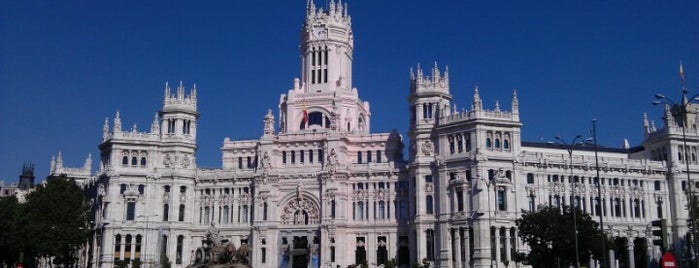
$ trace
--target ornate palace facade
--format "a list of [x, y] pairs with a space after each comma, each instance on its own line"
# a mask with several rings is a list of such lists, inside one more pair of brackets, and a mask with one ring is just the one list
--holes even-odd
[[[92, 197], [95, 235], [85, 254], [91, 267], [113, 267], [116, 261], [139, 259], [149, 265], [159, 262], [165, 254], [175, 267], [184, 267], [194, 261], [196, 249], [213, 229], [220, 238], [238, 245], [249, 244], [252, 250], [249, 256], [253, 267], [336, 267], [365, 262], [372, 268], [395, 258], [399, 264], [408, 265], [429, 262], [439, 267], [504, 267], [514, 264], [514, 254], [529, 250], [518, 238], [515, 222], [522, 212], [536, 210], [538, 205], [577, 205], [596, 219], [601, 213], [607, 233], [618, 238], [616, 258], [633, 268], [658, 257], [659, 249], [648, 242], [650, 220], [669, 218], [674, 245], [679, 248], [687, 231], [686, 190], [693, 187], [687, 183], [682, 159], [689, 158], [691, 173], [699, 171], [696, 155], [697, 128], [686, 129], [692, 146], [684, 147], [677, 122], [668, 109], [664, 128], [658, 129], [644, 118], [645, 141], [637, 148], [599, 149], [600, 180], [596, 179], [595, 154], [591, 146], [579, 146], [570, 156], [564, 146], [522, 141], [517, 93], [513, 91], [509, 112], [496, 103], [493, 109], [485, 109], [476, 87], [470, 108], [459, 110], [452, 106], [448, 71], [435, 66], [426, 74], [419, 65], [410, 75], [409, 91], [410, 125], [406, 151], [403, 138], [397, 132], [372, 134], [370, 106], [352, 86], [353, 34], [346, 5], [330, 1], [326, 11], [309, 2], [301, 39], [301, 78], [293, 80], [293, 87], [280, 97], [279, 111], [267, 111], [262, 127], [263, 133], [258, 140], [223, 140], [221, 169], [197, 168], [197, 86], [186, 92], [181, 82], [173, 93], [166, 84], [162, 109], [156, 114], [149, 131], [123, 130], [119, 114], [105, 121], [97, 174], [92, 175], [90, 158], [83, 169], [66, 169], [59, 158], [52, 161], [51, 175], [66, 174], [77, 178]], [[600, 183], [602, 196], [597, 195]]]

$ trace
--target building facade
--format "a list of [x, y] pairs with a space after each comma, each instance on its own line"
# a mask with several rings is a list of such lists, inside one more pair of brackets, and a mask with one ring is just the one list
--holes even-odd
[[[60, 156], [52, 161], [51, 175], [65, 174], [77, 178], [92, 198], [95, 234], [88, 248], [85, 263], [92, 267], [113, 267], [117, 262], [137, 259], [152, 266], [167, 257], [174, 267], [184, 267], [193, 262], [208, 233], [214, 233], [221, 239], [237, 245], [248, 244], [252, 250], [249, 256], [253, 267], [342, 267], [365, 262], [372, 268], [393, 259], [402, 265], [430, 263], [437, 267], [506, 267], [515, 263], [514, 255], [529, 250], [517, 237], [516, 219], [542, 205], [562, 206], [574, 204], [595, 218], [602, 214], [605, 232], [616, 238], [616, 258], [628, 267], [643, 267], [659, 256], [659, 249], [650, 243], [650, 221], [661, 218], [670, 220], [673, 247], [682, 248], [687, 230], [686, 192], [695, 187], [688, 181], [683, 161], [688, 160], [691, 174], [699, 171], [695, 150], [699, 139], [694, 108], [685, 121], [666, 109], [665, 128], [658, 129], [644, 117], [644, 144], [633, 148], [600, 148], [599, 153], [600, 179], [596, 176], [595, 153], [591, 146], [580, 146], [570, 154], [565, 146], [522, 141], [517, 94], [514, 90], [508, 112], [497, 103], [487, 110], [475, 87], [471, 107], [459, 110], [451, 104], [448, 69], [441, 70], [436, 64], [428, 74], [419, 65], [410, 73], [408, 103], [410, 112], [408, 142], [398, 132], [372, 133], [370, 106], [352, 85], [353, 34], [347, 5], [330, 1], [325, 11], [309, 1], [300, 43], [301, 77], [294, 80], [292, 89], [281, 95], [277, 113], [268, 110], [260, 125], [263, 134], [258, 140], [223, 140], [221, 169], [197, 168], [197, 90], [195, 84], [187, 93], [181, 81], [174, 93], [166, 83], [162, 109], [156, 113], [149, 131], [123, 130], [119, 113], [111, 120], [105, 119], [97, 173], [92, 174], [90, 157], [83, 168], [64, 168]], [[681, 126], [687, 126], [688, 147], [683, 145]]]

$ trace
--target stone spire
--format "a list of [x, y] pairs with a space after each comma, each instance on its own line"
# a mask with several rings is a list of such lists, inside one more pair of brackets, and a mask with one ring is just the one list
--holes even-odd
[[87, 171], [91, 171], [92, 169], [92, 158], [91, 153], [89, 153], [85, 161], [85, 163], [83, 167], [83, 169]]
[[264, 120], [264, 136], [271, 136], [275, 134], [274, 125], [274, 117], [271, 109], [268, 109], [267, 113]]
[[670, 110], [670, 105], [666, 104], [664, 108], [664, 117], [666, 125], [666, 127], [673, 127], [675, 126], [675, 122]]
[[153, 121], [151, 125], [151, 134], [159, 134], [160, 130], [159, 124], [159, 120], [158, 113], [155, 113], [155, 115]]
[[171, 94], [169, 84], [166, 80], [165, 84], [164, 93], [164, 100], [166, 100], [170, 99], [171, 96], [169, 95]]
[[193, 85], [193, 87], [190, 92], [190, 99], [191, 99], [196, 102], [197, 96], [197, 86], [195, 82]]
[[649, 121], [647, 115], [648, 114], [644, 112], [643, 115], [643, 124], [644, 134], [646, 134], [646, 137], [650, 132], [650, 128]]
[[511, 104], [511, 112], [514, 114], [518, 114], [519, 112], [519, 105], [517, 93], [517, 89], [513, 89], [512, 99]]
[[105, 117], [103, 128], [103, 141], [104, 141], [108, 138], [109, 134], [109, 122], [108, 117]]
[[116, 133], [121, 133], [122, 127], [120, 116], [120, 114], [118, 110], [117, 111], [115, 115], [114, 122], [114, 127], [113, 132]]
[[182, 80], [180, 80], [177, 90], [177, 96], [176, 96], [178, 100], [181, 100], [185, 98], [184, 88]]
[[474, 111], [478, 111], [482, 110], [482, 101], [479, 94], [479, 90], [478, 86], [475, 86], [474, 91], [472, 110]]

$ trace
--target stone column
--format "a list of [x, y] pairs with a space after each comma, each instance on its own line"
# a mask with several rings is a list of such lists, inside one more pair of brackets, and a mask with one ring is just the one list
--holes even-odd
[[505, 252], [505, 259], [509, 261], [514, 264], [513, 260], [512, 262], [511, 249], [511, 241], [512, 237], [510, 237], [510, 234], [508, 230], [506, 228], [505, 237], [505, 246], [504, 244]]
[[465, 264], [465, 266], [470, 267], [471, 257], [470, 240], [470, 236], [469, 229], [467, 228], [463, 228], [463, 249], [464, 256], [463, 254], [462, 268]]
[[462, 228], [455, 228], [454, 230], [453, 241], [453, 245], [452, 249], [454, 253], [455, 258], [454, 267], [459, 268], [463, 267], [462, 266], [461, 259], [461, 242], [460, 229]]
[[[501, 258], [501, 254], [500, 247], [501, 247], [500, 243], [500, 239], [499, 228], [494, 228], [491, 230], [494, 230], [493, 235], [494, 233], [492, 240], [494, 240], [493, 246], [492, 244], [491, 246], [492, 250], [495, 250], [495, 263], [499, 263], [502, 257]], [[491, 255], [492, 257], [492, 252]]]
[[632, 238], [634, 237], [628, 237], [627, 242], [628, 258], [627, 265], [628, 263], [627, 268], [635, 268], [634, 257], [634, 244]]

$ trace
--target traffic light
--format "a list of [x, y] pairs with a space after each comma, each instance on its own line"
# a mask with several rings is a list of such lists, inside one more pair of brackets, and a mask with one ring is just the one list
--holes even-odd
[[655, 220], [651, 222], [652, 228], [653, 241], [653, 245], [656, 245], [661, 247], [662, 252], [665, 252], [667, 248], [668, 238], [667, 223], [667, 219], [658, 219], [660, 220]]

